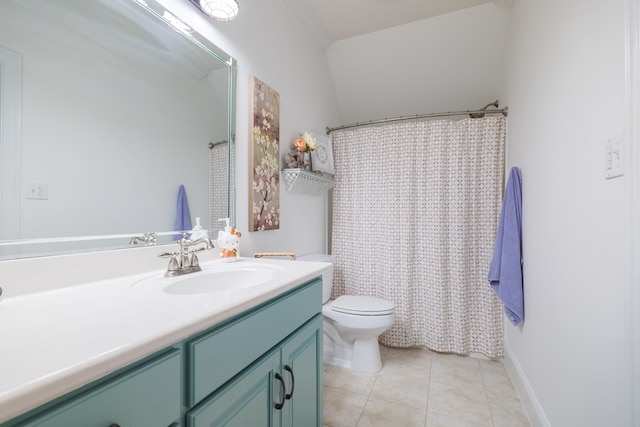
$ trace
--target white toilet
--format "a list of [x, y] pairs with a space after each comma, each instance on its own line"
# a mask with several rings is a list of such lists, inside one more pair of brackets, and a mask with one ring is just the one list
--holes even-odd
[[[348, 368], [354, 371], [370, 373], [378, 372], [382, 367], [378, 341], [378, 337], [394, 323], [394, 304], [382, 299], [364, 296], [343, 295], [334, 300], [330, 300], [333, 281], [333, 269], [323, 274], [323, 306], [322, 311], [324, 319], [323, 334], [323, 361], [328, 364]], [[299, 261], [316, 261], [333, 263], [334, 259], [333, 255], [315, 254], [298, 257]]]

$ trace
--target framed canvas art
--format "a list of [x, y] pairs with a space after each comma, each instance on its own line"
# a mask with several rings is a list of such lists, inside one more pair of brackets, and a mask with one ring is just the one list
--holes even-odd
[[249, 203], [250, 211], [249, 215], [250, 221], [249, 227], [250, 231], [261, 231], [279, 229], [279, 196], [280, 192], [279, 179], [279, 94], [273, 89], [256, 77], [251, 77], [250, 83], [252, 100], [251, 107], [252, 116], [250, 120], [251, 126], [250, 141], [250, 199]]

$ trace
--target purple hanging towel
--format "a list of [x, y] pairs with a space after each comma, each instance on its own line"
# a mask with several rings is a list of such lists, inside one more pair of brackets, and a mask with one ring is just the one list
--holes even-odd
[[514, 326], [520, 325], [524, 318], [522, 239], [522, 196], [521, 173], [517, 167], [513, 167], [510, 172], [504, 197], [498, 227], [492, 260], [488, 275], [488, 279], [492, 288], [504, 305], [505, 314]]
[[176, 217], [174, 225], [174, 231], [187, 231], [192, 229], [192, 226], [187, 198], [185, 189], [184, 185], [180, 185], [178, 193], [177, 203], [176, 210]]

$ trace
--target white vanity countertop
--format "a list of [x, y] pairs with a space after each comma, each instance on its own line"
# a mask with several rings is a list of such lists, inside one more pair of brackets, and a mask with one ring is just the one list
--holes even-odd
[[[167, 294], [157, 287], [137, 282], [150, 277], [163, 277], [164, 271], [155, 271], [142, 274], [6, 298], [0, 302], [0, 423], [6, 421], [146, 356], [178, 342], [191, 335], [255, 306], [320, 275], [331, 266], [326, 263], [244, 258], [233, 265], [269, 264], [284, 271], [265, 284], [221, 293], [186, 295]], [[216, 260], [202, 263], [203, 272], [182, 276], [180, 278], [202, 274], [228, 264]], [[167, 283], [178, 278], [161, 278]]]

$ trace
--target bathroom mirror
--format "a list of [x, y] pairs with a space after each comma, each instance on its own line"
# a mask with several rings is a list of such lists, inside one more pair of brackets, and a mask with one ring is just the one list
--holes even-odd
[[173, 241], [179, 186], [184, 185], [192, 220], [199, 216], [204, 228], [219, 230], [218, 217], [234, 217], [234, 116], [236, 61], [198, 33], [185, 26], [154, 0], [1, 0], [0, 5], [0, 226], [0, 259], [6, 259], [127, 247], [132, 236], [150, 232], [158, 233], [160, 243]]

